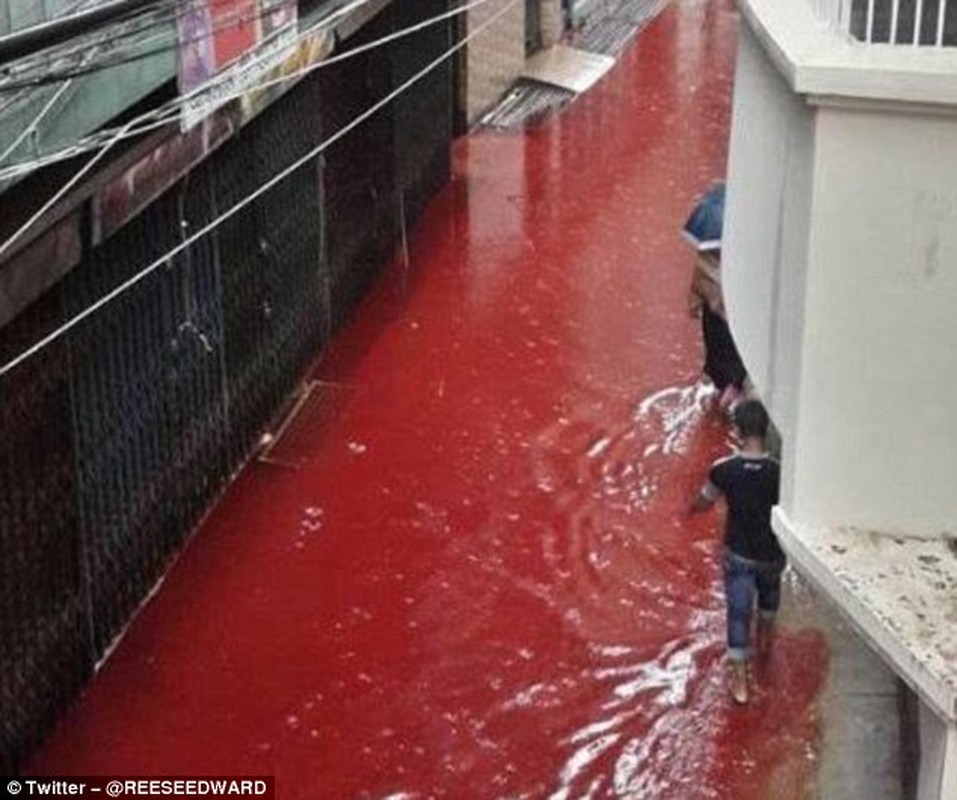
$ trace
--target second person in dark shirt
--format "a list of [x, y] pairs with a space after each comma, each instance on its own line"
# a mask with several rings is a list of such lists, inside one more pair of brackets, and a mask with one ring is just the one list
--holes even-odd
[[780, 601], [781, 576], [786, 562], [784, 554], [771, 527], [771, 510], [779, 500], [780, 466], [767, 452], [765, 443], [770, 422], [767, 412], [759, 401], [749, 400], [739, 404], [734, 411], [735, 425], [742, 439], [742, 448], [739, 453], [715, 462], [692, 507], [692, 512], [705, 511], [724, 495], [727, 507], [724, 540], [723, 571], [727, 602], [728, 657], [730, 662], [730, 688], [733, 699], [740, 704], [749, 700], [748, 663], [750, 652], [750, 629], [754, 604], [757, 599], [759, 642], [768, 642]]

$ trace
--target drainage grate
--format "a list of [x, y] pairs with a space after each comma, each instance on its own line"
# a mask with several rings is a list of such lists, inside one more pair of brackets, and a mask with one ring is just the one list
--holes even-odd
[[537, 124], [560, 110], [576, 96], [574, 92], [563, 88], [527, 79], [519, 79], [502, 102], [482, 120], [482, 125], [500, 130], [517, 130]]
[[317, 446], [329, 423], [341, 416], [351, 402], [355, 392], [354, 386], [317, 381], [310, 381], [292, 404], [274, 435], [264, 437], [263, 447], [258, 456], [260, 462], [282, 467], [297, 469], [304, 465], [312, 454], [317, 451]]
[[635, 36], [663, 10], [669, 0], [607, 0], [587, 17], [582, 27], [574, 37], [572, 43], [575, 47], [594, 53], [617, 56], [628, 46]]

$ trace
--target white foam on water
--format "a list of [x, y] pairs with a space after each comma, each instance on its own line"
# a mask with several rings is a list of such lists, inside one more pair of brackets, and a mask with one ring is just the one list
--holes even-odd
[[[586, 449], [587, 459], [598, 464], [600, 477], [591, 470], [583, 471], [582, 478], [588, 484], [598, 477], [596, 499], [612, 502], [617, 509], [632, 515], [647, 512], [656, 501], [665, 460], [672, 456], [687, 454], [695, 432], [706, 412], [707, 401], [715, 392], [710, 384], [699, 382], [691, 385], [669, 386], [651, 393], [637, 404], [630, 420], [622, 428], [593, 439]], [[540, 489], [556, 491], [554, 477], [546, 473], [535, 475]], [[541, 464], [537, 472], [542, 473]]]
[[594, 800], [598, 795], [604, 780], [601, 776], [594, 780], [589, 788], [582, 796], [582, 800]]
[[622, 658], [631, 654], [635, 649], [623, 644], [594, 644], [589, 646], [589, 650], [597, 655], [607, 658]]
[[643, 399], [639, 404], [636, 410], [635, 417], [639, 419], [648, 417], [651, 409], [657, 406], [664, 399], [682, 393], [682, 387], [667, 387], [651, 394]]
[[612, 441], [610, 437], [602, 437], [592, 444], [590, 448], [588, 449], [587, 454], [589, 458], [595, 458], [605, 452], [608, 448]]
[[626, 677], [630, 670], [632, 677], [613, 688], [614, 700], [609, 703], [609, 707], [616, 707], [625, 704], [631, 705], [635, 697], [657, 690], [661, 690], [655, 700], [657, 705], [676, 706], [686, 702], [689, 683], [696, 674], [695, 656], [709, 646], [710, 642], [704, 638], [696, 637], [686, 644], [675, 648], [674, 643], [667, 645], [653, 661], [630, 666], [596, 671], [596, 677]]
[[614, 716], [585, 726], [577, 731], [571, 736], [569, 741], [575, 745], [581, 742], [608, 732], [620, 726], [632, 714], [619, 714]]
[[[711, 385], [699, 382], [690, 386], [673, 386], [662, 389], [648, 396], [639, 403], [634, 415], [635, 422], [644, 427], [650, 426], [656, 419], [660, 422], [662, 441], [658, 443], [662, 454], [683, 453], [687, 446], [689, 437], [695, 422], [703, 415], [707, 399], [714, 394], [714, 389]], [[657, 450], [648, 451], [654, 445], [650, 445], [646, 450], [646, 457]]]
[[[591, 672], [592, 679], [609, 682], [609, 698], [602, 707], [605, 713], [574, 731], [566, 740], [574, 747], [558, 776], [558, 785], [548, 800], [563, 800], [593, 796], [601, 789], [613, 789], [615, 797], [653, 800], [662, 796], [681, 796], [669, 790], [692, 782], [709, 746], [710, 737], [702, 736], [702, 727], [711, 724], [687, 708], [694, 679], [699, 673], [698, 663], [703, 652], [713, 646], [720, 633], [713, 630], [713, 614], [704, 610], [693, 615], [689, 625], [698, 634], [668, 642], [649, 660], [627, 662], [635, 650], [618, 645], [592, 646], [590, 650], [596, 658], [606, 657], [614, 662]], [[596, 776], [594, 767], [601, 755], [612, 754], [614, 767], [602, 767], [602, 774]], [[628, 738], [627, 732], [631, 723], [645, 731], [640, 737]]]
[[577, 749], [565, 764], [560, 775], [560, 788], [549, 796], [549, 800], [567, 800], [571, 797], [574, 781], [591, 764], [620, 740], [622, 734], [617, 733], [603, 736]]
[[503, 705], [504, 710], [512, 710], [516, 708], [528, 708], [539, 704], [539, 700], [543, 695], [550, 694], [554, 694], [554, 687], [544, 684], [539, 683], [526, 688], [515, 695]]

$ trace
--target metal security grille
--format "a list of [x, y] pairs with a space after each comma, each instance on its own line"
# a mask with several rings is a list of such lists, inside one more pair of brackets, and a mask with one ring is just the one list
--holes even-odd
[[[328, 339], [331, 323], [328, 270], [322, 257], [323, 221], [320, 179], [317, 160], [304, 166], [218, 229], [217, 241], [223, 284], [223, 314], [225, 334], [225, 373], [226, 413], [234, 447], [231, 463], [244, 456], [266, 419], [275, 413], [311, 359]], [[321, 141], [322, 124], [318, 79], [312, 78], [279, 102], [273, 111], [258, 118], [212, 159], [210, 166], [218, 207], [230, 207], [288, 164], [304, 155]]]
[[[394, 146], [396, 166], [396, 185], [400, 216], [405, 226], [410, 226], [418, 220], [428, 201], [449, 180], [453, 114], [453, 65], [451, 59], [427, 75], [396, 101], [394, 116]], [[400, 39], [395, 43], [392, 55], [393, 84], [400, 85], [448, 51], [453, 43], [454, 21], [433, 25], [414, 36]], [[404, 29], [422, 20], [438, 16], [449, 9], [449, 0], [420, 0], [416, 3], [402, 2], [394, 4], [395, 29]]]
[[631, 42], [639, 32], [643, 29], [667, 6], [668, 0], [603, 0], [587, 18], [573, 40], [575, 46], [590, 52], [614, 56], [618, 56]]
[[[321, 250], [322, 210], [316, 165], [307, 165], [210, 235], [196, 242], [2, 381], [0, 466], [4, 489], [0, 510], [3, 582], [0, 587], [2, 741], [0, 771], [11, 772], [91, 674], [95, 664], [162, 573], [166, 565], [328, 337], [330, 317]], [[300, 86], [88, 256], [69, 276], [3, 333], [3, 349], [11, 356], [58, 322], [77, 313], [159, 257], [320, 142], [319, 90], [315, 79]]]
[[[0, 774], [14, 772], [89, 678], [98, 661], [275, 414], [329, 338], [392, 255], [403, 225], [411, 225], [448, 176], [452, 109], [451, 64], [446, 64], [325, 152], [33, 358], [0, 379], [0, 685]], [[449, 22], [323, 70], [298, 85], [114, 235], [87, 252], [82, 264], [0, 332], [0, 355], [6, 360], [161, 256], [311, 149], [449, 48], [452, 28]], [[447, 0], [388, 6], [347, 43], [358, 45], [447, 9]]]
[[[69, 349], [58, 343], [0, 382], [0, 626], [0, 772], [9, 774], [89, 677], [94, 661], [89, 630], [89, 582], [85, 579], [79, 534], [75, 437], [72, 424]], [[14, 355], [48, 329], [59, 318], [57, 298], [30, 309], [2, 331], [0, 353], [4, 358]]]
[[[342, 326], [391, 253], [396, 237], [395, 171], [393, 130], [396, 105], [391, 104], [378, 111], [350, 134], [325, 151], [323, 175], [326, 213], [326, 250], [331, 280], [330, 289], [335, 329]], [[393, 84], [388, 48], [374, 48], [369, 58], [345, 60], [319, 72], [326, 135], [332, 135], [389, 93]], [[392, 9], [389, 5], [348, 42], [350, 47], [360, 47], [393, 31]]]
[[521, 130], [538, 124], [558, 112], [575, 99], [575, 92], [563, 88], [526, 79], [519, 79], [497, 107], [481, 119], [484, 126], [505, 131]]
[[[217, 268], [212, 242], [205, 238], [158, 270], [82, 326], [70, 337], [73, 417], [76, 436], [81, 548], [84, 569], [91, 586], [92, 651], [102, 653], [160, 573], [166, 561], [225, 478], [223, 405], [220, 392], [222, 339]], [[87, 262], [69, 276], [62, 288], [64, 303], [72, 315], [164, 253], [192, 228], [209, 220], [212, 202], [201, 173], [180, 184], [119, 233], [91, 252]]]

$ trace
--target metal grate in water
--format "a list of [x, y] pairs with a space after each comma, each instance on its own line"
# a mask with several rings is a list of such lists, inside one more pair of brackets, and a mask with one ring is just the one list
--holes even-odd
[[636, 35], [664, 9], [669, 0], [606, 0], [593, 13], [588, 16], [583, 26], [573, 38], [573, 43], [575, 47], [594, 53], [617, 56], [629, 45]]
[[347, 385], [320, 381], [309, 381], [291, 405], [274, 435], [264, 438], [258, 460], [263, 463], [294, 469], [300, 468], [316, 450], [317, 445], [328, 424], [341, 416], [346, 410], [355, 394], [355, 388]]
[[558, 112], [576, 96], [574, 92], [556, 86], [526, 79], [520, 79], [501, 103], [482, 120], [483, 125], [500, 130], [516, 130], [532, 126]]

